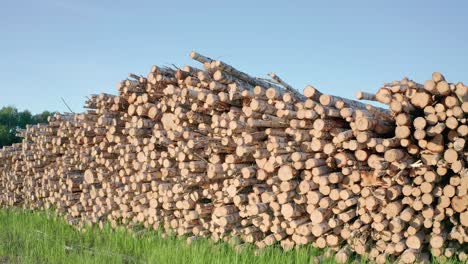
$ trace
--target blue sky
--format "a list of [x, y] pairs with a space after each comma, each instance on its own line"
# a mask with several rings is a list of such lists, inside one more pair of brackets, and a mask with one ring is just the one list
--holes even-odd
[[11, 105], [37, 113], [46, 110], [67, 111], [59, 97], [64, 97], [74, 111], [81, 111], [85, 96], [99, 92], [116, 93], [116, 84], [130, 72], [146, 75], [153, 64], [166, 65], [173, 63], [180, 66], [188, 64], [198, 65], [188, 57], [191, 50], [225, 61], [242, 70], [258, 77], [266, 77], [267, 72], [274, 72], [301, 91], [308, 83], [327, 93], [353, 98], [357, 90], [375, 91], [384, 83], [407, 76], [421, 83], [430, 77], [433, 71], [441, 71], [451, 82], [468, 81], [468, 1], [288, 1], [212, 1], [128, 1], [14, 0], [2, 2], [0, 13], [0, 106]]

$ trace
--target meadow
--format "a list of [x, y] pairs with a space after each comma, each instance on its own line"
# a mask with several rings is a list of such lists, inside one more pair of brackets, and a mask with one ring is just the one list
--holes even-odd
[[[108, 224], [101, 229], [94, 225], [79, 229], [70, 225], [53, 211], [33, 211], [21, 209], [0, 209], [0, 264], [11, 263], [29, 263], [33, 264], [52, 263], [110, 263], [114, 264], [123, 263], [192, 263], [196, 264], [215, 263], [223, 264], [227, 263], [264, 264], [311, 263], [320, 263], [329, 264], [336, 263], [330, 251], [316, 249], [310, 245], [301, 247], [285, 252], [278, 246], [268, 247], [259, 252], [254, 246], [245, 244], [239, 252], [233, 244], [222, 241], [216, 243], [211, 240], [202, 238], [194, 240], [188, 245], [186, 237], [179, 237], [168, 235], [163, 235], [160, 231], [151, 230], [136, 226], [131, 229], [123, 228], [112, 229]], [[433, 259], [431, 263], [440, 263], [457, 264], [462, 263], [454, 259]], [[368, 263], [365, 258], [354, 256], [348, 263]]]
[[[259, 253], [251, 246], [245, 246], [239, 254], [231, 244], [224, 242], [215, 243], [207, 239], [197, 239], [188, 246], [186, 238], [171, 236], [163, 238], [160, 232], [141, 229], [136, 227], [132, 230], [121, 228], [115, 230], [106, 225], [103, 229], [96, 227], [87, 227], [81, 230], [67, 224], [63, 219], [52, 212], [35, 212], [19, 209], [1, 209], [0, 214], [0, 263], [141, 263], [253, 263], [263, 263], [267, 264], [282, 263], [314, 263], [319, 255], [323, 255], [323, 251], [319, 251], [311, 246], [303, 247], [285, 253], [278, 247], [270, 247]], [[320, 257], [322, 263], [334, 263], [332, 256], [326, 258]]]

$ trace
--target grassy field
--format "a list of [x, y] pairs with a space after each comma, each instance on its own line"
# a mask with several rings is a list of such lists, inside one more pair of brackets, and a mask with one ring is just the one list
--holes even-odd
[[[317, 263], [315, 257], [324, 253], [309, 246], [286, 252], [277, 247], [269, 247], [256, 256], [254, 247], [246, 247], [240, 255], [227, 243], [215, 243], [206, 239], [195, 240], [191, 245], [187, 245], [186, 240], [174, 237], [162, 238], [160, 233], [154, 231], [138, 230], [128, 231], [124, 229], [113, 230], [108, 227], [101, 229], [94, 227], [89, 227], [83, 231], [79, 231], [66, 223], [63, 219], [50, 212], [34, 212], [17, 209], [2, 209], [0, 213], [0, 264], [7, 263], [148, 263], [263, 263], [271, 264], [280, 263]], [[321, 257], [321, 263], [335, 263], [332, 257]], [[354, 259], [349, 262], [363, 263], [367, 261]], [[457, 261], [450, 260], [444, 263], [457, 263]], [[435, 260], [434, 263], [441, 263]]]
[[[173, 237], [163, 239], [160, 234], [154, 231], [136, 232], [130, 232], [123, 230], [113, 230], [107, 227], [102, 230], [97, 228], [89, 228], [82, 232], [70, 226], [66, 222], [50, 213], [42, 212], [33, 212], [16, 209], [14, 210], [0, 210], [0, 263], [155, 263], [265, 263], [313, 263], [312, 258], [322, 253], [310, 246], [287, 252], [282, 252], [278, 247], [272, 247], [265, 250], [257, 257], [253, 248], [247, 248], [239, 255], [228, 243], [214, 243], [205, 239], [196, 240], [189, 246], [184, 239]], [[333, 258], [325, 258], [322, 263], [334, 263]]]

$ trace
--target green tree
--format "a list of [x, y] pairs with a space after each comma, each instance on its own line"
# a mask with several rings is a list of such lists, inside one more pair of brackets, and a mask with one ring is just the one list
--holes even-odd
[[33, 122], [33, 117], [31, 113], [27, 110], [18, 113], [18, 117], [17, 126], [22, 128], [26, 127], [27, 124], [32, 124]]
[[16, 126], [18, 117], [18, 110], [15, 108], [11, 106], [7, 106], [9, 107], [3, 107], [0, 111], [0, 124], [2, 124], [8, 127], [9, 128]]
[[54, 114], [53, 112], [45, 111], [41, 113], [33, 116], [32, 118], [32, 122], [30, 123], [35, 124], [44, 123], [48, 123], [48, 117]]
[[0, 147], [10, 145], [21, 141], [21, 139], [16, 136], [16, 130], [19, 128], [25, 128], [29, 124], [48, 123], [48, 117], [54, 114], [54, 112], [45, 111], [41, 113], [36, 115], [32, 115], [30, 111], [27, 110], [20, 112], [13, 106], [8, 106], [0, 109]]
[[10, 138], [9, 128], [8, 130], [7, 126], [0, 124], [0, 146], [4, 146], [12, 144], [10, 142]]

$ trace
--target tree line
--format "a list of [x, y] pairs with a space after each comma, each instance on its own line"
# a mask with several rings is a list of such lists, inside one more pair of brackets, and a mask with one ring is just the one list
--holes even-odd
[[17, 129], [25, 128], [29, 124], [33, 124], [46, 123], [48, 122], [47, 118], [55, 112], [45, 111], [41, 113], [33, 115], [29, 110], [22, 111], [18, 111], [16, 107], [11, 106], [7, 106], [0, 109], [0, 148], [4, 146], [12, 145], [13, 143], [17, 143], [21, 141], [21, 138], [17, 137], [16, 134]]

